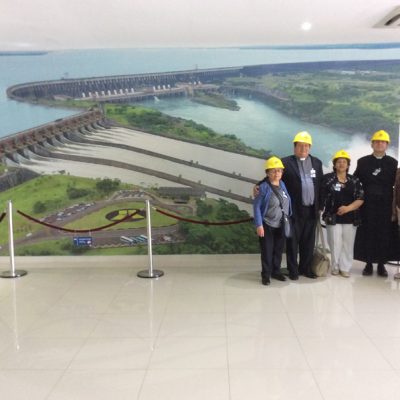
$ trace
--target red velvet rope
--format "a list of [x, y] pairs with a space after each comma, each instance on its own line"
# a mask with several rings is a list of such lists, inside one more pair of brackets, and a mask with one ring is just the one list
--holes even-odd
[[6, 212], [3, 212], [0, 216], [0, 223], [1, 223], [6, 215]]
[[238, 224], [246, 222], [249, 222], [253, 220], [253, 218], [247, 218], [242, 220], [232, 221], [219, 222], [201, 221], [185, 218], [171, 214], [165, 211], [163, 211], [157, 208], [155, 208], [156, 211], [167, 216], [183, 221], [197, 224], [210, 225], [229, 225]]
[[17, 210], [17, 214], [18, 213], [29, 220], [30, 220], [36, 223], [55, 229], [67, 232], [78, 233], [99, 231], [107, 228], [121, 223], [129, 219], [138, 213], [138, 209], [133, 213], [126, 216], [122, 219], [106, 225], [91, 229], [72, 229], [64, 228], [41, 221], [31, 216], [30, 216], [19, 210]]

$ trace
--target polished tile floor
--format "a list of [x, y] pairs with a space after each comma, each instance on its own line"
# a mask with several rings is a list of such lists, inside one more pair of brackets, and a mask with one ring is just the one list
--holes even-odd
[[[400, 281], [392, 280], [397, 268], [389, 268], [388, 279], [361, 276], [362, 265], [355, 263], [351, 278], [331, 277], [315, 280], [302, 278], [297, 282], [272, 282], [270, 287], [260, 285], [258, 256], [183, 256], [172, 258], [158, 258], [157, 265], [166, 275], [156, 280], [137, 278], [136, 273], [142, 268], [127, 258], [104, 258], [89, 262], [84, 258], [47, 258], [43, 264], [27, 259], [21, 262], [29, 275], [18, 279], [0, 279], [0, 398], [6, 400], [226, 400], [347, 400], [398, 400], [400, 396]], [[1, 270], [7, 269], [7, 260], [3, 258]]]

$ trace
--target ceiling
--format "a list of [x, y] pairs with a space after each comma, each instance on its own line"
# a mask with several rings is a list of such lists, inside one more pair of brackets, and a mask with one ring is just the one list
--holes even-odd
[[[1, 0], [0, 11], [0, 50], [21, 49], [46, 49], [175, 46], [218, 46], [308, 44], [364, 43], [379, 42], [400, 42], [400, 28], [392, 29], [373, 27], [400, 4], [400, 0], [235, 0], [115, 0], [111, 2], [107, 0]], [[305, 23], [309, 23], [312, 29], [304, 30], [300, 27]]]

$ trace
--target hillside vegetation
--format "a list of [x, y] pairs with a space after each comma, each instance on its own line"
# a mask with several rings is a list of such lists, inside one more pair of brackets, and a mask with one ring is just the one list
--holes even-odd
[[400, 115], [399, 103], [400, 95], [400, 77], [398, 71], [386, 70], [374, 71], [343, 71], [329, 70], [317, 72], [279, 73], [272, 73], [259, 77], [241, 77], [226, 79], [225, 84], [240, 90], [257, 92], [264, 94], [263, 100], [272, 106], [289, 115], [318, 124], [328, 126], [352, 133], [362, 133], [369, 134], [380, 129], [384, 129], [393, 134], [397, 132], [397, 128]]

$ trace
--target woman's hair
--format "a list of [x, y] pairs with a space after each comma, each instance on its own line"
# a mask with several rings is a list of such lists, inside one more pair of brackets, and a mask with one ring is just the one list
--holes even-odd
[[349, 170], [351, 160], [346, 158], [340, 157], [338, 158], [334, 158], [336, 159], [332, 160], [333, 164], [333, 171], [336, 172], [336, 166], [335, 168], [336, 161], [342, 158], [346, 160], [347, 162], [347, 167], [346, 172], [350, 171]]

